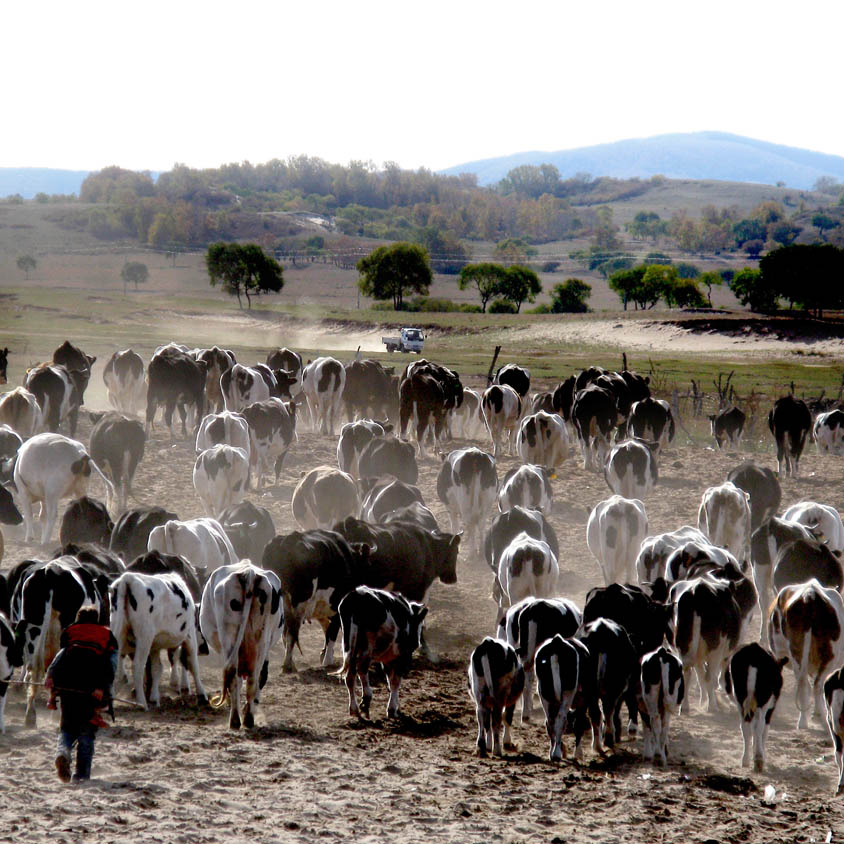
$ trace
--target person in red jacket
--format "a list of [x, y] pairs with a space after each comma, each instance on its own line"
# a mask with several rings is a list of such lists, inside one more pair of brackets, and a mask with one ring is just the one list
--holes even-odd
[[61, 718], [55, 764], [61, 782], [71, 781], [71, 765], [74, 745], [76, 748], [76, 763], [73, 781], [78, 782], [90, 779], [95, 740], [98, 728], [105, 725], [101, 710], [111, 708], [111, 688], [117, 664], [117, 643], [108, 626], [99, 623], [99, 610], [93, 606], [84, 606], [77, 612], [76, 621], [62, 632], [61, 648], [48, 669], [46, 683], [50, 693], [49, 708], [56, 708], [56, 697], [61, 700]]

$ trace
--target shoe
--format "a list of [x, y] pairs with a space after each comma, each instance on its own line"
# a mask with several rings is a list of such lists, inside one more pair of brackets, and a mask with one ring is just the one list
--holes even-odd
[[108, 723], [99, 713], [95, 713], [94, 717], [91, 719], [90, 724], [97, 728], [108, 728]]
[[58, 776], [62, 782], [67, 783], [71, 781], [71, 768], [70, 761], [65, 755], [58, 755], [55, 760], [55, 764]]

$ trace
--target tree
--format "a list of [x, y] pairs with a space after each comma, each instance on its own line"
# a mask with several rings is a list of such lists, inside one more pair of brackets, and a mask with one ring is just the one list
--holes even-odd
[[679, 275], [676, 267], [665, 265], [649, 265], [646, 269], [640, 285], [640, 302], [646, 302], [649, 308], [653, 308], [660, 298], [664, 298], [668, 307], [676, 307], [677, 303], [674, 293], [679, 279]]
[[593, 248], [605, 250], [615, 250], [621, 247], [621, 242], [618, 236], [619, 226], [614, 223], [612, 207], [607, 206], [601, 206], [596, 211], [596, 221], [593, 231], [593, 238], [592, 242]]
[[556, 284], [552, 291], [551, 312], [556, 313], [583, 313], [589, 310], [586, 301], [591, 295], [591, 285], [576, 278], [569, 278], [565, 282]]
[[720, 272], [712, 271], [707, 271], [700, 274], [698, 281], [706, 286], [707, 290], [707, 300], [709, 307], [712, 307], [711, 293], [713, 286], [722, 286], [724, 279]]
[[670, 294], [675, 306], [681, 308], [692, 308], [705, 307], [707, 302], [700, 290], [695, 279], [688, 279], [680, 278], [673, 284]]
[[32, 256], [27, 254], [27, 255], [18, 256], [16, 264], [19, 269], [25, 272], [25, 277], [28, 281], [30, 272], [35, 270], [37, 266], [37, 260]]
[[237, 295], [239, 305], [242, 309], [241, 294], [246, 295], [249, 307], [251, 308], [251, 295], [280, 291], [284, 284], [282, 267], [275, 259], [267, 255], [258, 244], [250, 243], [245, 244], [218, 242], [208, 247], [205, 260], [211, 286], [220, 282], [223, 290], [231, 295]]
[[[697, 278], [700, 272], [699, 268], [695, 265], [687, 262], [678, 262], [676, 265], [677, 274], [680, 279], [693, 279]], [[669, 262], [664, 262], [671, 264], [670, 260]]]
[[840, 308], [844, 299], [842, 284], [844, 280], [844, 251], [831, 244], [789, 245], [775, 250], [763, 257], [760, 263], [761, 278], [764, 285], [789, 302], [792, 307], [795, 303], [821, 316], [824, 308]]
[[426, 250], [417, 244], [400, 242], [387, 246], [378, 247], [369, 255], [359, 260], [356, 265], [360, 275], [358, 285], [363, 294], [378, 300], [392, 299], [395, 310], [402, 310], [404, 294], [409, 292], [427, 295], [433, 276]]
[[751, 311], [769, 313], [776, 311], [778, 307], [778, 298], [776, 292], [763, 282], [761, 271], [745, 267], [740, 271], [736, 272], [730, 284], [731, 289], [741, 304], [749, 307]]
[[532, 303], [542, 290], [542, 284], [537, 274], [529, 268], [521, 265], [514, 265], [507, 268], [498, 292], [502, 298], [513, 303], [518, 314], [522, 303], [526, 300]]
[[140, 262], [133, 261], [125, 263], [121, 271], [121, 278], [124, 284], [124, 296], [126, 293], [127, 283], [134, 283], [137, 291], [139, 283], [144, 283], [148, 280], [149, 274], [146, 264]]
[[609, 287], [618, 294], [623, 304], [624, 310], [626, 310], [629, 302], [633, 301], [638, 309], [638, 301], [637, 296], [646, 267], [644, 266], [634, 267], [634, 268], [618, 270], [610, 275], [608, 281]]
[[760, 239], [747, 240], [743, 245], [746, 253], [750, 258], [757, 259], [765, 248], [765, 242]]
[[519, 238], [507, 238], [495, 244], [493, 255], [499, 262], [506, 263], [521, 264], [527, 261], [531, 257], [537, 254], [537, 249]]
[[818, 212], [811, 217], [811, 225], [817, 228], [819, 236], [824, 240], [826, 239], [825, 232], [838, 226], [838, 222], [823, 212]]
[[660, 218], [659, 214], [653, 212], [639, 211], [631, 222], [626, 225], [626, 229], [631, 236], [637, 239], [643, 239], [648, 238], [654, 241], [660, 236], [667, 233], [667, 223]]
[[482, 312], [486, 312], [488, 302], [500, 292], [507, 271], [505, 267], [500, 264], [488, 262], [484, 263], [468, 264], [461, 269], [458, 278], [458, 286], [462, 291], [474, 285], [479, 292], [482, 308]]
[[768, 230], [768, 235], [770, 239], [782, 246], [791, 246], [801, 232], [803, 228], [784, 220], [769, 225]]
[[759, 240], [764, 241], [766, 234], [766, 227], [760, 220], [752, 218], [747, 218], [738, 221], [733, 225], [732, 230], [736, 243], [739, 248], [743, 246], [749, 241]]

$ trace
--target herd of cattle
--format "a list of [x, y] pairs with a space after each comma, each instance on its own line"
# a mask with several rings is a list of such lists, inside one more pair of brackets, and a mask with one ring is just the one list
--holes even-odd
[[[497, 630], [471, 653], [467, 676], [478, 719], [477, 750], [482, 755], [509, 746], [515, 706], [522, 700], [521, 721], [531, 721], [536, 691], [545, 715], [552, 761], [566, 756], [563, 734], [573, 731], [578, 761], [588, 726], [596, 754], [620, 741], [622, 704], [626, 704], [631, 735], [643, 719], [643, 758], [666, 764], [670, 717], [687, 708], [692, 670], [710, 711], [717, 709], [719, 686], [739, 704], [745, 764], [763, 770], [767, 730], [781, 691], [783, 665], [790, 663], [796, 677], [800, 728], [825, 710], [844, 791], [844, 581], [844, 526], [834, 507], [802, 501], [779, 515], [782, 493], [775, 473], [746, 462], [702, 495], [697, 524], [650, 536], [645, 501], [657, 482], [660, 454], [676, 435], [670, 404], [651, 397], [647, 377], [590, 367], [548, 391], [531, 395], [529, 371], [508, 363], [482, 393], [464, 387], [455, 371], [421, 359], [396, 376], [374, 360], [320, 358], [307, 362], [288, 348], [270, 353], [265, 364], [243, 366], [224, 348], [192, 349], [173, 343], [157, 349], [147, 365], [132, 349], [113, 354], [103, 375], [113, 412], [94, 414], [89, 446], [73, 439], [94, 359], [66, 341], [48, 362], [28, 370], [23, 386], [0, 395], [0, 522], [48, 550], [62, 499], [72, 498], [59, 525], [60, 549], [49, 558], [18, 561], [0, 580], [0, 732], [8, 684], [19, 666], [28, 685], [26, 723], [35, 724], [36, 691], [65, 628], [82, 605], [96, 605], [132, 664], [135, 699], [142, 706], [160, 703], [161, 650], [169, 652], [172, 686], [187, 693], [190, 674], [200, 703], [206, 700], [197, 658], [211, 648], [222, 661], [222, 698], [230, 701], [230, 727], [253, 726], [274, 643], [282, 638], [289, 672], [303, 621], [318, 620], [324, 631], [323, 667], [334, 664], [334, 647], [342, 631], [342, 666], [352, 715], [369, 717], [371, 663], [382, 665], [389, 687], [388, 717], [399, 713], [399, 685], [418, 646], [431, 655], [422, 630], [432, 583], [455, 584], [461, 543], [489, 564], [499, 607]], [[583, 608], [558, 594], [559, 542], [549, 520], [555, 474], [577, 440], [585, 469], [602, 472], [613, 495], [593, 507], [585, 537], [606, 584], [588, 592]], [[132, 481], [160, 407], [172, 438], [174, 411], [197, 442], [193, 483], [206, 515], [185, 520], [159, 506], [128, 507]], [[277, 535], [270, 513], [247, 498], [274, 473], [276, 482], [299, 427], [332, 437], [345, 414], [337, 443], [337, 466], [319, 466], [303, 473], [290, 502], [299, 531]], [[844, 412], [812, 413], [803, 401], [786, 395], [768, 415], [781, 475], [798, 475], [800, 455], [810, 437], [822, 452], [843, 453]], [[428, 448], [441, 453], [436, 492], [451, 518], [450, 532], [442, 531], [416, 484]], [[740, 409], [731, 407], [710, 418], [716, 446], [738, 446], [746, 420]], [[492, 453], [473, 446], [445, 452], [453, 433], [472, 439], [487, 432]], [[495, 460], [505, 447], [522, 462], [500, 479]], [[106, 487], [105, 504], [85, 495], [93, 473]], [[8, 349], [0, 355], [0, 383], [5, 383]], [[749, 627], [757, 605], [762, 619], [758, 634]], [[40, 503], [41, 535], [36, 534], [35, 505]]]

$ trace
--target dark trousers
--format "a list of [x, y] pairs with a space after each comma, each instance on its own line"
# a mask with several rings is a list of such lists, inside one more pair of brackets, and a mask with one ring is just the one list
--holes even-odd
[[85, 780], [90, 779], [91, 767], [94, 751], [94, 747], [97, 728], [90, 724], [86, 724], [77, 730], [60, 729], [58, 737], [57, 755], [64, 756], [72, 763], [73, 757], [73, 748], [76, 744], [76, 763], [74, 780]]

